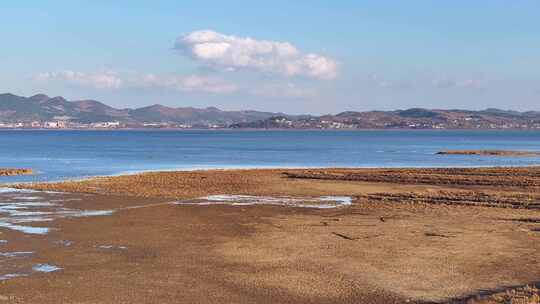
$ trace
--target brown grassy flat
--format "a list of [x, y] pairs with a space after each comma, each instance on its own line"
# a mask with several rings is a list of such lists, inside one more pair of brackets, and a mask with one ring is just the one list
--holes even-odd
[[0, 168], [0, 176], [6, 176], [25, 175], [29, 175], [33, 174], [33, 171], [30, 169], [22, 169], [4, 168]]

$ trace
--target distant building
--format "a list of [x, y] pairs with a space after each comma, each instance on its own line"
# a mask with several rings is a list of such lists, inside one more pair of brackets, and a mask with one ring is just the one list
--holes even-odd
[[121, 122], [97, 122], [99, 123], [94, 123], [90, 124], [90, 127], [93, 128], [118, 128], [121, 126], [120, 123]]
[[44, 123], [44, 127], [46, 128], [50, 128], [53, 129], [59, 128], [59, 122], [55, 121], [47, 121]]

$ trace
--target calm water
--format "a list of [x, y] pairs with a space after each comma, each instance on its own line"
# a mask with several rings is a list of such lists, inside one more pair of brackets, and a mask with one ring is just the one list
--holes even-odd
[[39, 175], [18, 177], [0, 177], [0, 182], [37, 181], [46, 181], [153, 170], [209, 168], [264, 167], [432, 167], [455, 166], [509, 166], [540, 165], [540, 157], [521, 157], [517, 158], [460, 156], [441, 156], [434, 153], [446, 149], [485, 149], [540, 150], [540, 132], [484, 131], [324, 131], [177, 131], [0, 131], [0, 167], [20, 167], [31, 168], [38, 171]]

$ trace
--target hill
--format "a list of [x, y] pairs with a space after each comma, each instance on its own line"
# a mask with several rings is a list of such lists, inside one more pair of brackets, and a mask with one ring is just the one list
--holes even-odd
[[8, 94], [0, 94], [0, 122], [9, 123], [19, 122], [65, 120], [77, 123], [91, 123], [116, 121], [128, 124], [159, 123], [198, 124], [219, 124], [224, 125], [261, 120], [281, 114], [255, 111], [223, 111], [214, 107], [204, 108], [204, 109], [188, 107], [173, 108], [160, 105], [156, 105], [134, 109], [117, 109], [94, 100], [67, 101], [64, 97], [52, 97], [42, 94], [26, 97]]
[[495, 109], [489, 109], [481, 111], [459, 110], [437, 110], [414, 108], [409, 110], [359, 112], [349, 111], [333, 115], [295, 119], [281, 116], [272, 117], [265, 120], [246, 123], [240, 123], [230, 126], [234, 128], [299, 129], [540, 129], [540, 112], [520, 112]]
[[[174, 108], [157, 104], [134, 109], [117, 109], [95, 100], [85, 100], [69, 101], [60, 96], [52, 97], [42, 94], [26, 97], [6, 93], [0, 95], [0, 127], [79, 127], [134, 127], [203, 127], [270, 129], [540, 129], [540, 112], [533, 111], [523, 112], [495, 109], [488, 109], [480, 111], [462, 110], [456, 109], [450, 110], [415, 108], [391, 111], [371, 111], [363, 112], [349, 111], [319, 116], [303, 115], [290, 115], [279, 113], [252, 111], [224, 111], [214, 107], [203, 108], [185, 107]], [[68, 122], [59, 124], [54, 121]], [[111, 124], [105, 122], [116, 122]]]

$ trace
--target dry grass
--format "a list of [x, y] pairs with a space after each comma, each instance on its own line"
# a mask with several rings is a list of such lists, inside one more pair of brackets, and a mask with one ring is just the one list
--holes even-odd
[[30, 169], [25, 169], [7, 168], [0, 168], [0, 176], [6, 176], [25, 175], [29, 175], [33, 174], [33, 171]]
[[455, 168], [411, 169], [322, 169], [306, 170], [299, 172], [288, 172], [288, 177], [295, 178], [333, 180], [354, 181], [402, 184], [418, 184], [448, 186], [469, 186], [517, 188], [533, 188], [537, 190], [540, 188], [540, 167], [528, 167], [524, 168]]
[[54, 183], [46, 183], [20, 186], [43, 190], [55, 190], [82, 193], [114, 194], [147, 197], [190, 198], [203, 195], [227, 193], [232, 194], [282, 194], [299, 195], [320, 194], [340, 192], [344, 194], [353, 195], [392, 188], [398, 190], [408, 189], [414, 191], [438, 188], [444, 189], [449, 187], [469, 190], [473, 187], [495, 191], [510, 190], [516, 192], [538, 193], [540, 186], [540, 167], [529, 167], [527, 168], [486, 168], [470, 169], [452, 168], [430, 169], [297, 169], [279, 170], [275, 169], [186, 171], [172, 172], [158, 172], [112, 177], [104, 177], [81, 181]]
[[412, 192], [406, 193], [375, 193], [362, 196], [362, 199], [373, 201], [378, 201], [391, 202], [400, 204], [407, 203], [416, 203], [439, 204], [451, 205], [476, 206], [506, 208], [531, 209], [540, 210], [540, 195], [537, 193], [523, 193], [503, 192], [489, 193], [478, 191], [452, 190], [453, 191], [445, 190], [441, 191], [436, 191], [428, 193], [416, 193]]
[[[98, 194], [108, 194], [128, 196], [183, 199], [218, 194], [284, 195], [299, 196], [342, 194], [354, 196], [372, 192], [387, 191], [389, 185], [377, 184], [365, 184], [360, 185], [356, 182], [339, 181], [290, 179], [284, 174], [284, 170], [269, 169], [259, 170], [218, 170], [196, 171], [158, 172], [112, 177], [104, 177], [87, 180], [57, 183], [48, 183], [24, 184], [15, 187], [55, 191]], [[422, 186], [407, 185], [394, 188], [404, 191], [417, 191], [427, 188]], [[303, 172], [303, 170], [287, 170], [287, 172]]]
[[472, 297], [466, 300], [460, 301], [454, 301], [449, 304], [458, 304], [462, 303], [469, 304], [540, 304], [540, 290], [534, 286], [527, 285], [523, 287], [510, 289], [487, 296], [478, 296]]

